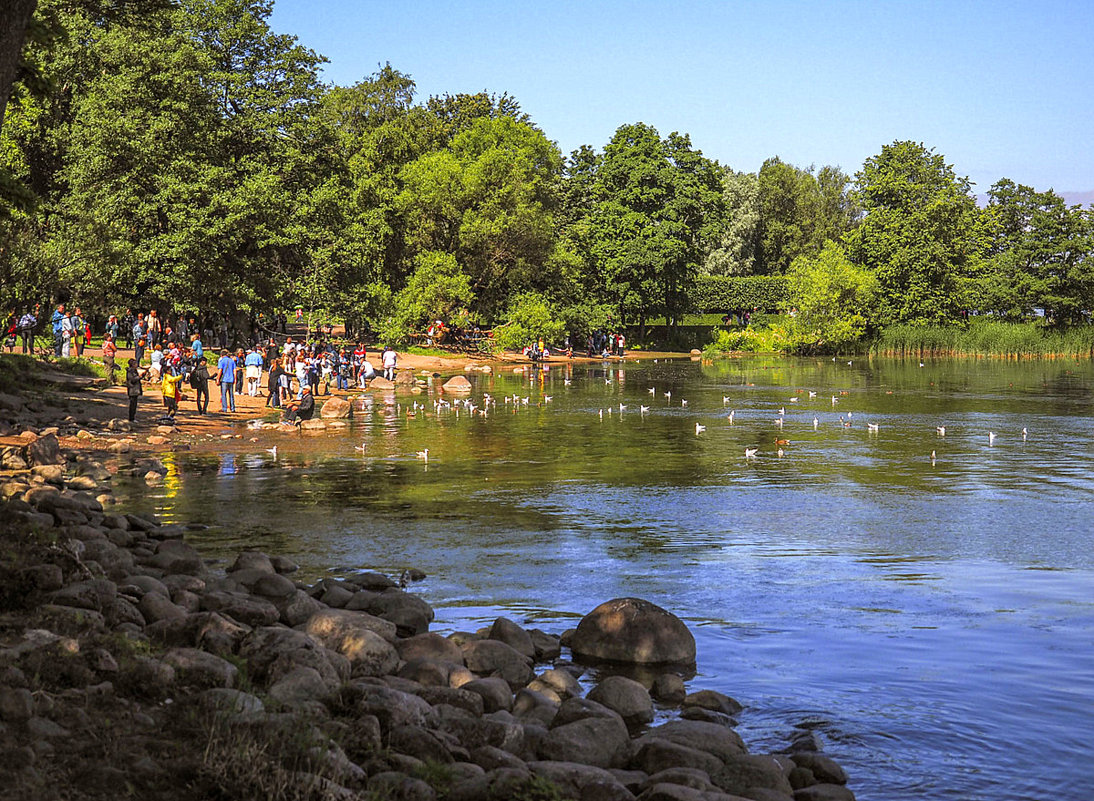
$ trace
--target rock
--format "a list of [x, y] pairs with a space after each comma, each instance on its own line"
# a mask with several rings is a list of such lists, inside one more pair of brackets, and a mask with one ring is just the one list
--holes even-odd
[[588, 699], [600, 703], [618, 713], [628, 725], [639, 725], [653, 721], [653, 705], [651, 697], [643, 685], [636, 681], [622, 676], [608, 676], [588, 693]]
[[156, 547], [155, 554], [149, 563], [169, 574], [183, 573], [181, 574], [199, 575], [204, 572], [204, 564], [198, 552], [190, 545], [180, 540], [166, 540], [159, 543]]
[[187, 611], [174, 603], [165, 595], [155, 592], [144, 594], [137, 607], [146, 622], [150, 623], [171, 618], [181, 618], [186, 617]]
[[396, 726], [391, 729], [388, 740], [389, 747], [397, 752], [414, 757], [428, 763], [449, 764], [455, 761], [446, 746], [435, 736], [425, 729], [415, 726]]
[[198, 702], [203, 708], [217, 712], [224, 712], [232, 714], [245, 714], [262, 713], [264, 709], [263, 702], [255, 696], [239, 690], [221, 687], [206, 690], [198, 696]]
[[314, 615], [324, 610], [320, 602], [301, 590], [297, 590], [292, 598], [282, 600], [275, 604], [281, 614], [280, 621], [286, 625], [294, 627], [305, 623]]
[[32, 718], [34, 714], [34, 699], [30, 691], [24, 688], [0, 687], [0, 721], [12, 723], [22, 723]]
[[240, 552], [231, 566], [226, 569], [229, 574], [244, 570], [255, 570], [267, 573], [274, 573], [276, 572], [271, 558], [264, 553], [256, 550], [249, 550]]
[[563, 702], [558, 711], [552, 725], [559, 726], [580, 720], [591, 718], [603, 718], [616, 719], [622, 722], [622, 718], [614, 711], [594, 701], [584, 698], [574, 697]]
[[270, 560], [275, 570], [279, 574], [287, 574], [295, 572], [299, 569], [299, 565], [290, 559], [280, 555], [274, 555]]
[[326, 419], [342, 419], [351, 417], [352, 407], [350, 402], [340, 397], [333, 396], [324, 403], [320, 411], [321, 418]]
[[819, 783], [838, 784], [846, 784], [848, 777], [843, 768], [830, 758], [821, 754], [809, 752], [798, 752], [790, 755], [790, 759], [798, 766], [810, 770], [816, 778]]
[[39, 476], [48, 483], [58, 486], [64, 485], [64, 467], [60, 464], [44, 464], [32, 468], [32, 475]]
[[[562, 798], [590, 798], [606, 801], [619, 797], [611, 788], [615, 786], [622, 788], [611, 773], [606, 770], [581, 761], [536, 761], [527, 763], [528, 768], [534, 775], [544, 778], [559, 788]], [[586, 790], [591, 787], [605, 787], [603, 794], [586, 795]]]
[[364, 612], [332, 609], [325, 609], [310, 617], [305, 626], [305, 631], [319, 642], [332, 650], [340, 651], [344, 640], [357, 638], [360, 631], [367, 630], [378, 634], [389, 643], [394, 643], [396, 639], [396, 630], [394, 624]]
[[606, 661], [631, 664], [694, 664], [696, 653], [695, 639], [681, 620], [665, 610], [645, 600], [633, 598], [620, 598], [603, 603], [582, 619], [572, 637], [571, 647], [576, 657], [593, 661]]
[[298, 592], [295, 584], [289, 579], [281, 575], [275, 574], [264, 574], [255, 581], [251, 588], [253, 593], [276, 602], [279, 600], [292, 598]]
[[463, 665], [463, 654], [458, 645], [442, 635], [432, 632], [426, 632], [408, 638], [399, 640], [395, 644], [401, 658], [407, 662], [424, 659], [441, 661]]
[[652, 775], [668, 769], [687, 768], [701, 771], [708, 775], [721, 769], [723, 764], [718, 758], [704, 751], [667, 740], [663, 738], [642, 738], [636, 741], [637, 749], [630, 765]]
[[779, 762], [772, 756], [742, 754], [730, 755], [721, 770], [710, 772], [711, 781], [724, 791], [736, 795], [744, 795], [754, 788], [766, 789], [790, 795], [794, 792]]
[[682, 702], [682, 707], [697, 707], [721, 713], [730, 716], [738, 714], [743, 708], [739, 702], [721, 693], [710, 690], [701, 690], [687, 695]]
[[693, 768], [669, 768], [647, 777], [641, 789], [645, 790], [658, 784], [665, 783], [679, 785], [706, 792], [720, 792], [711, 782], [708, 774], [701, 770]]
[[345, 608], [353, 598], [355, 594], [349, 589], [340, 585], [332, 585], [327, 588], [320, 599], [321, 603], [332, 608]]
[[373, 775], [369, 779], [369, 795], [378, 798], [402, 801], [436, 801], [436, 792], [423, 780], [410, 777], [401, 772], [390, 771]]
[[485, 712], [489, 713], [501, 710], [510, 710], [512, 706], [512, 692], [508, 683], [503, 678], [487, 677], [472, 680], [460, 686], [462, 690], [472, 692], [482, 697]]
[[370, 613], [395, 624], [400, 636], [407, 637], [425, 632], [434, 617], [434, 610], [419, 597], [395, 588], [390, 588], [368, 599], [366, 609]]
[[486, 771], [490, 771], [500, 768], [524, 768], [524, 762], [514, 755], [499, 748], [493, 746], [485, 745], [471, 750], [470, 756], [473, 762], [481, 767]]
[[536, 691], [543, 691], [548, 690], [552, 693], [561, 701], [574, 697], [580, 697], [584, 691], [570, 672], [552, 669], [545, 671], [530, 682], [527, 688]]
[[233, 688], [238, 675], [238, 670], [234, 665], [219, 657], [196, 648], [172, 648], [163, 655], [163, 662], [175, 669], [178, 680], [205, 688], [220, 687]]
[[444, 392], [455, 394], [467, 394], [471, 392], [473, 388], [471, 382], [464, 376], [457, 375], [452, 377], [441, 386]]
[[285, 707], [302, 710], [318, 711], [322, 708], [321, 699], [329, 693], [330, 688], [318, 671], [311, 667], [297, 667], [278, 679], [268, 690], [269, 697]]
[[561, 654], [561, 648], [560, 637], [546, 633], [538, 629], [527, 631], [534, 647], [534, 658], [536, 662], [548, 662], [558, 658]]
[[531, 665], [531, 660], [504, 643], [494, 640], [481, 640], [464, 644], [461, 648], [466, 666], [473, 672], [482, 676], [497, 676], [506, 680], [512, 689], [516, 689], [527, 685], [534, 676]]
[[396, 386], [406, 387], [415, 385], [417, 380], [411, 370], [399, 370], [396, 376], [395, 382]]
[[553, 693], [548, 694], [542, 693], [526, 688], [522, 688], [515, 693], [511, 713], [523, 722], [533, 721], [545, 727], [549, 727], [555, 716], [560, 704], [557, 696]]
[[348, 686], [348, 691], [358, 696], [356, 703], [356, 714], [373, 715], [379, 720], [383, 731], [388, 732], [394, 727], [406, 725], [413, 726], [432, 726], [435, 722], [435, 714], [431, 706], [423, 699], [415, 695], [386, 687], [358, 682]]
[[[731, 729], [715, 724], [697, 721], [675, 720], [651, 729], [639, 739], [643, 741], [651, 739], [662, 739], [707, 753], [724, 762], [736, 756], [746, 754], [746, 749], [739, 735]], [[646, 771], [652, 773], [658, 771]]]
[[395, 384], [382, 376], [377, 376], [369, 382], [369, 390], [381, 390], [385, 391], [394, 390]]
[[204, 611], [218, 612], [250, 627], [268, 626], [279, 621], [281, 613], [270, 601], [244, 593], [221, 591], [208, 591], [202, 596], [201, 603]]
[[588, 718], [552, 728], [538, 745], [537, 754], [543, 759], [566, 762], [578, 762], [603, 768], [622, 767], [628, 756], [629, 735], [626, 727], [619, 718]]
[[324, 431], [327, 427], [326, 423], [321, 419], [312, 418], [308, 420], [304, 420], [300, 422], [300, 429], [304, 431]]
[[67, 462], [60, 452], [59, 442], [55, 433], [51, 433], [39, 437], [26, 446], [24, 460], [32, 466], [47, 465], [63, 465]]
[[659, 702], [667, 704], [680, 704], [687, 695], [684, 680], [678, 674], [666, 673], [659, 676], [655, 679], [651, 691], [651, 696]]
[[503, 617], [499, 617], [495, 620], [490, 629], [487, 638], [505, 643], [518, 652], [530, 659], [534, 659], [536, 652], [532, 640], [529, 634], [513, 621]]
[[794, 801], [855, 801], [855, 796], [849, 789], [841, 785], [821, 783], [797, 790], [793, 794]]

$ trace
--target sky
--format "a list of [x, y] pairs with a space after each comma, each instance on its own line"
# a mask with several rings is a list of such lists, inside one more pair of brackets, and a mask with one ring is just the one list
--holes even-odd
[[693, 0], [479, 1], [276, 0], [270, 24], [326, 57], [324, 80], [344, 86], [358, 82], [386, 63], [415, 80], [420, 101], [432, 95], [480, 92], [509, 93], [565, 154], [587, 143], [600, 151], [620, 125], [641, 121], [662, 133], [684, 132], [705, 155], [737, 170], [756, 171], [771, 155], [801, 167], [835, 165], [852, 175], [885, 145], [897, 140], [921, 141], [973, 181], [979, 194], [1003, 176], [1043, 191], [1088, 192], [1094, 190], [1094, 1], [1041, 0], [801, 2], [786, 0], [720, 2]]

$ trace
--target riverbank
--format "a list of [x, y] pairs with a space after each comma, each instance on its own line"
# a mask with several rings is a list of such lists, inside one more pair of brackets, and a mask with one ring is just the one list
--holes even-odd
[[[119, 402], [116, 390], [98, 393], [92, 409], [60, 403], [64, 398], [4, 396], [0, 526], [0, 734], [12, 798], [117, 798], [122, 795], [187, 798], [628, 799], [847, 799], [845, 772], [822, 754], [813, 735], [787, 732], [786, 754], [751, 755], [732, 727], [740, 705], [727, 696], [689, 685], [691, 670], [632, 672], [640, 681], [573, 664], [573, 632], [527, 630], [504, 618], [481, 630], [440, 636], [428, 630], [433, 614], [423, 591], [401, 587], [395, 578], [360, 569], [311, 583], [293, 582], [294, 564], [283, 558], [248, 551], [231, 563], [210, 563], [186, 540], [189, 527], [115, 512], [112, 482], [121, 475], [155, 483], [167, 472], [151, 450], [186, 447], [180, 436], [139, 421], [134, 431], [109, 415]], [[237, 429], [246, 407], [216, 425]]]

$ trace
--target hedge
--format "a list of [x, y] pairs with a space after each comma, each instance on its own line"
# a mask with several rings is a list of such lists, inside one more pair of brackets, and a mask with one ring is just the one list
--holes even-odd
[[763, 313], [778, 312], [789, 304], [789, 282], [785, 276], [704, 276], [698, 278], [689, 293], [690, 304], [693, 310], [700, 312], [730, 312], [736, 310], [757, 310]]

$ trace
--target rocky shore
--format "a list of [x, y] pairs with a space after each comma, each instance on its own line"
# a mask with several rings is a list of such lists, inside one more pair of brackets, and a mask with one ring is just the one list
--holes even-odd
[[212, 565], [185, 539], [190, 528], [115, 512], [112, 481], [121, 474], [155, 483], [166, 470], [148, 446], [174, 447], [171, 431], [132, 433], [126, 421], [101, 422], [95, 435], [80, 416], [9, 397], [0, 451], [0, 761], [3, 798], [312, 799], [448, 799], [452, 801], [580, 799], [814, 801], [853, 799], [845, 774], [809, 731], [798, 731], [781, 754], [751, 754], [733, 728], [741, 704], [720, 693], [687, 686], [696, 658], [694, 637], [675, 615], [639, 599], [615, 599], [590, 612], [573, 631], [544, 632], [501, 618], [479, 631], [441, 635], [429, 630], [434, 611], [422, 597], [384, 575], [362, 571], [310, 583], [293, 581], [296, 566], [284, 558], [247, 550], [230, 565]]

